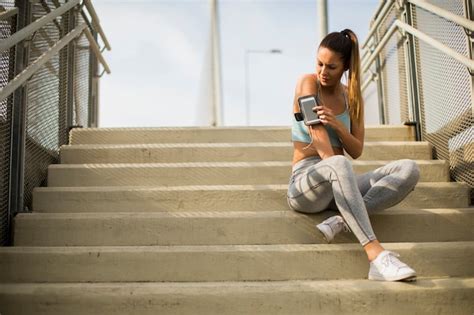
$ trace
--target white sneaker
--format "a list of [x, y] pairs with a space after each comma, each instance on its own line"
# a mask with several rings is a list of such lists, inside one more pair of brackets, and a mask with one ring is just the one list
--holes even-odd
[[342, 217], [338, 215], [329, 218], [325, 220], [316, 226], [323, 235], [327, 242], [330, 243], [334, 238], [336, 234], [337, 234], [343, 230], [347, 232], [351, 231], [350, 230], [349, 228]]
[[406, 264], [400, 261], [397, 257], [401, 256], [397, 253], [386, 250], [384, 250], [370, 263], [370, 267], [368, 277], [369, 280], [387, 281], [397, 281], [399, 280], [412, 281], [416, 280], [416, 272]]

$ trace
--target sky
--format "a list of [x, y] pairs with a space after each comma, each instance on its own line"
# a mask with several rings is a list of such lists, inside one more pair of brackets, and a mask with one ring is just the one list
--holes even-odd
[[[113, 73], [103, 76], [100, 83], [99, 127], [151, 127], [174, 126], [207, 126], [210, 101], [207, 92], [210, 88], [209, 79], [210, 6], [208, 0], [93, 0], [102, 26], [113, 49], [103, 53]], [[219, 0], [218, 5], [221, 60], [223, 126], [243, 126], [247, 124], [247, 114], [251, 126], [281, 126], [290, 125], [295, 85], [301, 74], [315, 72], [315, 60], [319, 39], [317, 0], [226, 0]], [[328, 0], [329, 32], [350, 28], [358, 35], [360, 42], [364, 40], [368, 32], [370, 20], [380, 0]], [[378, 124], [378, 111], [374, 102], [366, 102], [366, 123]], [[245, 54], [250, 50], [264, 51], [259, 53], [248, 53], [248, 82], [246, 76]], [[280, 49], [282, 54], [265, 53], [272, 49]], [[248, 112], [245, 93], [248, 93]]]

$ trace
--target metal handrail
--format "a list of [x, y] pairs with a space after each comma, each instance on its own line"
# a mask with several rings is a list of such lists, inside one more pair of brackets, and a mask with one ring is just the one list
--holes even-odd
[[16, 8], [7, 9], [6, 11], [0, 12], [0, 21], [6, 20], [17, 14], [18, 14], [18, 8], [14, 7]]
[[[2, 89], [0, 89], [0, 101], [4, 99], [10, 95], [38, 70], [40, 66], [46, 63], [51, 59], [53, 55], [70, 42], [73, 38], [78, 37], [84, 32], [89, 42], [91, 49], [108, 74], [111, 73], [110, 67], [105, 60], [97, 43], [90, 31], [88, 27], [89, 23], [85, 23], [77, 27], [60, 40], [45, 53], [21, 73], [11, 81]], [[8, 38], [0, 41], [0, 52], [4, 51], [11, 48], [20, 42], [24, 40], [39, 30], [45, 25], [74, 7], [79, 4], [80, 0], [70, 0], [70, 1], [25, 27]], [[106, 37], [101, 27], [94, 9], [89, 0], [83, 0], [92, 18], [94, 26], [101, 32], [101, 36], [107, 49], [111, 49]], [[16, 13], [19, 11], [16, 8]]]
[[406, 0], [409, 2], [427, 11], [437, 15], [445, 19], [455, 23], [471, 31], [474, 31], [474, 22], [461, 16], [455, 14], [451, 12], [429, 3], [425, 0]]
[[393, 0], [389, 0], [389, 1], [384, 2], [382, 7], [379, 12], [376, 13], [374, 23], [371, 27], [367, 36], [365, 40], [361, 45], [361, 49], [365, 49], [365, 47], [369, 44], [370, 40], [378, 28], [388, 11], [394, 3]]
[[102, 28], [97, 14], [94, 7], [91, 2], [90, 0], [84, 0], [83, 2], [87, 8], [89, 13], [90, 14], [92, 19], [92, 23], [97, 30], [97, 31], [100, 35], [105, 46], [110, 52], [111, 48], [111, 47], [105, 34]]
[[[474, 31], [474, 21], [465, 18], [450, 12], [435, 5], [429, 3], [425, 0], [406, 0], [406, 1], [423, 9], [447, 20], [455, 23], [469, 30], [470, 31]], [[389, 7], [393, 4], [393, 0], [390, 0], [385, 3], [387, 5], [381, 9], [384, 10], [379, 12], [384, 14], [378, 14], [376, 20], [372, 26], [367, 37], [362, 46], [362, 49], [366, 47], [376, 30], [382, 20], [385, 16]], [[367, 48], [362, 55], [361, 66], [363, 68], [367, 68], [373, 61], [373, 54], [374, 53], [370, 54]], [[365, 59], [369, 58], [370, 63]], [[469, 65], [465, 65], [467, 66], [472, 70]], [[451, 56], [453, 57], [459, 60], [457, 57]], [[379, 46], [381, 42], [376, 46]], [[388, 35], [388, 32], [385, 34]], [[428, 36], [422, 33], [423, 35]]]
[[0, 53], [11, 48], [31, 35], [39, 29], [55, 19], [57, 17], [65, 13], [78, 4], [81, 0], [71, 0], [67, 2], [67, 3], [56, 9], [20, 30], [9, 37], [0, 41]]
[[385, 0], [379, 0], [379, 3], [375, 9], [373, 14], [369, 21], [373, 21], [374, 20], [378, 17], [380, 12], [382, 9], [385, 4], [386, 6], [387, 1]]
[[[362, 69], [362, 73], [366, 72], [370, 66], [377, 57], [380, 52], [385, 46], [390, 38], [395, 32], [395, 30], [399, 29], [409, 33], [414, 36], [435, 48], [457, 60], [461, 63], [467, 67], [472, 71], [474, 70], [474, 60], [470, 59], [431, 37], [407, 24], [398, 20], [396, 20], [389, 29], [380, 42], [377, 47], [371, 55], [369, 59]], [[370, 82], [371, 82], [372, 78], [368, 78], [363, 84], [361, 88], [363, 92]]]
[[368, 61], [364, 62], [361, 66], [361, 72], [363, 73], [367, 71], [370, 66], [377, 57], [377, 56], [383, 48], [384, 48], [388, 41], [396, 30], [397, 28], [397, 24], [395, 23], [399, 20], [392, 24], [374, 50], [368, 57]]
[[91, 46], [90, 46], [92, 50], [103, 66], [105, 71], [109, 74], [111, 73], [111, 71], [101, 52], [99, 47], [96, 42], [93, 36], [88, 28], [85, 28], [84, 31], [85, 34], [88, 39]]
[[84, 30], [87, 30], [87, 24], [83, 23], [70, 32], [56, 43], [55, 45], [51, 47], [30, 65], [22, 72], [12, 80], [2, 89], [0, 89], [0, 102], [7, 98], [11, 94], [18, 88], [22, 85], [32, 76], [33, 76], [38, 69], [54, 57], [55, 53], [56, 54], [70, 42], [75, 38], [79, 36]]
[[471, 71], [474, 70], [474, 60], [471, 59], [461, 54], [440, 42], [420, 31], [407, 24], [397, 20], [396, 23], [399, 28], [409, 33], [428, 44], [446, 54], [457, 60], [464, 65], [470, 69]]

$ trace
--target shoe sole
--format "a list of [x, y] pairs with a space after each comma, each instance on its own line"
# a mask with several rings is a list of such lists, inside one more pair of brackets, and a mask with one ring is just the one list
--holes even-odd
[[416, 274], [410, 274], [412, 275], [398, 277], [388, 278], [381, 277], [375, 276], [368, 275], [368, 280], [379, 281], [395, 281], [412, 282], [416, 281]]

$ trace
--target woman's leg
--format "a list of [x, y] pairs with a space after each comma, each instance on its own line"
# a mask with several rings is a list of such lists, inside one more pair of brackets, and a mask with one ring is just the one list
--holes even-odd
[[364, 201], [357, 185], [356, 177], [352, 169], [352, 165], [346, 157], [338, 155], [327, 159], [306, 168], [302, 173], [298, 173], [291, 177], [287, 196], [289, 205], [293, 210], [312, 213], [324, 210], [334, 197], [336, 205], [347, 223], [366, 251], [370, 264], [368, 279], [373, 280], [383, 280], [394, 281], [408, 279], [414, 279], [416, 272], [397, 258], [398, 254], [384, 250], [374, 235], [368, 216]]
[[373, 231], [362, 196], [358, 188], [356, 177], [353, 171], [351, 162], [345, 157], [340, 155], [336, 155], [310, 166], [302, 173], [297, 175], [290, 183], [288, 193], [288, 203], [291, 208], [296, 211], [308, 213], [313, 213], [325, 210], [333, 198], [341, 214], [361, 244], [364, 246], [377, 239]]
[[361, 193], [368, 212], [370, 214], [392, 207], [400, 202], [413, 190], [419, 179], [420, 173], [418, 165], [412, 160], [404, 159], [391, 162], [373, 171], [362, 174], [356, 176], [359, 189]]

